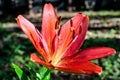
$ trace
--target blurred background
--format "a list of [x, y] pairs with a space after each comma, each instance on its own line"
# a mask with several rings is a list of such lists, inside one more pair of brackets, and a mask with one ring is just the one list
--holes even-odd
[[[41, 66], [37, 64], [30, 61], [30, 57], [29, 55], [33, 52], [37, 52], [31, 43], [24, 34], [19, 28], [16, 22], [15, 18], [20, 14], [24, 15], [27, 19], [31, 21], [40, 31], [41, 27], [41, 19], [42, 9], [45, 3], [52, 3], [56, 9], [58, 17], [62, 15], [62, 20], [61, 25], [63, 24], [69, 19], [78, 13], [81, 12], [90, 17], [89, 27], [84, 44], [83, 44], [82, 48], [85, 48], [93, 46], [106, 46], [114, 48], [118, 52], [114, 55], [106, 58], [95, 60], [93, 62], [103, 67], [103, 71], [102, 75], [99, 76], [95, 75], [82, 75], [70, 74], [62, 72], [56, 71], [52, 71], [51, 80], [120, 80], [120, 0], [0, 0], [0, 80], [7, 80], [11, 79], [12, 80], [18, 80], [18, 78], [11, 64], [14, 63], [21, 67], [28, 75], [30, 75], [27, 71], [25, 67], [25, 66], [29, 66], [35, 70], [36, 72], [40, 70]], [[34, 79], [31, 74], [31, 79], [34, 80]]]

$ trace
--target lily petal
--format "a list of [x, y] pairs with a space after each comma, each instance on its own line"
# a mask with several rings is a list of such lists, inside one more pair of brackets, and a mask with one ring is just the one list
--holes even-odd
[[34, 53], [33, 52], [30, 56], [31, 60], [34, 62], [38, 63], [47, 67], [51, 69], [54, 67], [51, 65], [51, 64], [40, 59], [40, 57], [39, 57]]
[[83, 20], [82, 21], [81, 29], [82, 29], [81, 33], [77, 36], [75, 38], [68, 47], [62, 58], [66, 57], [67, 56], [71, 56], [75, 54], [76, 54], [77, 50], [81, 47], [84, 41], [86, 33], [87, 32], [89, 19], [88, 16], [84, 16]]
[[77, 56], [74, 56], [75, 61], [76, 59], [80, 59], [84, 61], [85, 60], [92, 60], [105, 57], [108, 56], [109, 56], [116, 53], [116, 52], [113, 48], [105, 47], [90, 47], [92, 48], [87, 48], [82, 50], [77, 54], [75, 55]]
[[84, 17], [82, 13], [77, 14], [75, 17], [72, 18], [68, 21], [61, 27], [60, 31], [59, 35], [60, 33], [59, 37], [59, 41], [58, 45], [64, 49], [66, 49], [67, 46], [68, 48], [68, 46], [72, 40], [73, 40], [75, 36], [79, 34], [81, 30], [81, 25]]
[[59, 65], [55, 67], [58, 71], [59, 70], [66, 72], [80, 74], [101, 74], [102, 72], [102, 68], [101, 67], [94, 64], [88, 61], [82, 63], [78, 61], [79, 62], [74, 62], [70, 63], [68, 62], [64, 64]]
[[17, 22], [19, 26], [28, 37], [32, 42], [35, 47], [38, 51], [40, 54], [41, 52], [41, 54], [46, 60], [46, 62], [49, 57], [47, 53], [48, 53], [48, 50], [47, 45], [45, 41], [40, 32], [36, 29], [34, 25], [26, 19], [21, 15], [19, 15], [16, 20], [17, 20]]
[[42, 20], [42, 35], [44, 36], [45, 40], [46, 41], [48, 45], [50, 57], [51, 56], [53, 55], [52, 46], [53, 48], [53, 40], [55, 36], [56, 32], [55, 28], [56, 26], [56, 24], [58, 20], [57, 19], [56, 12], [54, 8], [51, 4], [45, 4], [43, 11]]
[[[78, 14], [70, 20], [65, 24], [63, 26], [61, 29], [59, 37], [58, 47], [57, 52], [56, 51], [53, 57], [52, 64], [55, 64], [53, 65], [57, 64], [57, 63], [60, 59], [66, 57], [64, 56], [69, 56], [74, 54], [81, 46], [83, 44], [87, 29], [88, 29], [88, 24], [89, 18], [86, 16], [81, 15], [83, 14]], [[74, 26], [72, 26], [72, 28], [75, 28], [75, 32], [76, 36], [73, 41], [73, 34], [74, 34], [71, 30], [71, 23], [72, 25], [74, 22]], [[78, 35], [78, 28], [82, 29], [80, 33]], [[72, 23], [71, 22], [72, 19]]]
[[82, 62], [96, 59], [105, 57], [113, 54], [117, 52], [112, 48], [106, 47], [90, 47], [92, 48], [88, 48], [84, 49], [77, 53], [71, 56], [67, 56], [63, 58], [62, 59], [59, 63], [60, 64], [66, 63], [69, 62], [73, 62], [77, 61]]

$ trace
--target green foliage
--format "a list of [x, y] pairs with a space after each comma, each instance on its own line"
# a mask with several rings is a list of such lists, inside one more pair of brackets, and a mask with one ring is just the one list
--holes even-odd
[[20, 67], [15, 64], [12, 64], [13, 68], [14, 66], [15, 71], [18, 76], [20, 80], [30, 80], [30, 78], [21, 70], [23, 69], [18, 68]]
[[41, 80], [50, 80], [50, 69], [49, 71], [46, 67], [42, 67], [39, 72], [40, 74], [41, 75], [37, 74], [40, 79]]
[[25, 66], [27, 71], [30, 73], [29, 76], [27, 75], [26, 74], [20, 67], [15, 64], [12, 63], [12, 65], [15, 70], [15, 71], [19, 78], [19, 80], [31, 80], [30, 77], [30, 75], [33, 76], [34, 79], [37, 80], [50, 80], [50, 69], [49, 71], [46, 67], [42, 67], [39, 71], [39, 72], [34, 71], [33, 69], [27, 66]]

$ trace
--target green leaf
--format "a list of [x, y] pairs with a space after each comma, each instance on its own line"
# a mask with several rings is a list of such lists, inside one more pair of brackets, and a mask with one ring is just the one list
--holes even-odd
[[26, 70], [30, 72], [30, 73], [35, 79], [36, 80], [50, 80], [50, 70], [45, 67], [42, 67], [39, 72], [39, 73], [34, 71], [32, 68], [26, 65], [25, 68]]
[[20, 67], [16, 65], [17, 64], [12, 63], [13, 68], [14, 68], [16, 73], [18, 76], [20, 80], [30, 80], [30, 78], [24, 73], [22, 69], [18, 68]]
[[38, 74], [36, 75], [42, 79], [40, 80], [50, 80], [50, 76], [51, 78], [50, 74], [50, 70], [45, 67], [42, 67], [40, 70], [40, 75]]
[[34, 68], [29, 67], [31, 66], [25, 65], [25, 68], [31, 75], [32, 76], [37, 80], [41, 80], [40, 79], [37, 75], [37, 73], [32, 69]]

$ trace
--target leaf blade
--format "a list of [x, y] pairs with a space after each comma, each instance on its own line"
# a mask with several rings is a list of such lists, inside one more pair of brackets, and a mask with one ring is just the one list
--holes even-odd
[[30, 80], [30, 78], [25, 74], [21, 68], [18, 67], [20, 66], [15, 65], [17, 64], [12, 63], [13, 68], [14, 68], [16, 73], [18, 76], [20, 80]]

